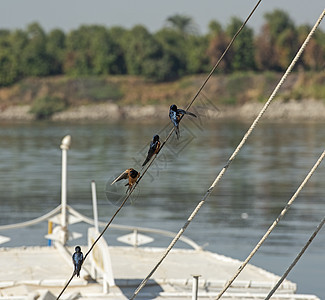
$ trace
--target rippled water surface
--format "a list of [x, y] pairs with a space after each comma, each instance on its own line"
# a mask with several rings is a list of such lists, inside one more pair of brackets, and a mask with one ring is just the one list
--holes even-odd
[[[72, 146], [68, 153], [68, 203], [83, 214], [92, 217], [90, 182], [95, 179], [97, 187], [100, 220], [107, 221], [117, 208], [117, 199], [113, 196], [110, 183], [117, 174], [130, 167], [140, 170], [150, 140], [156, 132], [164, 139], [170, 127], [167, 119], [166, 123], [146, 124], [126, 122], [117, 124], [91, 123], [41, 123], [22, 124], [2, 123], [0, 129], [0, 156], [1, 196], [0, 225], [15, 223], [38, 217], [56, 207], [60, 202], [61, 151], [59, 147], [62, 137], [69, 133], [72, 137]], [[324, 149], [324, 123], [260, 123], [187, 230], [186, 235], [209, 250], [239, 259], [244, 260], [284, 207]], [[117, 216], [114, 223], [158, 228], [177, 232], [182, 226], [226, 162], [250, 124], [238, 122], [193, 122], [188, 119], [182, 122], [181, 140], [177, 142], [174, 138], [168, 142], [139, 185], [132, 198], [132, 204], [124, 207]], [[317, 225], [325, 215], [325, 198], [324, 183], [325, 167], [323, 163], [309, 181], [285, 217], [250, 262], [281, 276], [309, 238]], [[297, 282], [299, 293], [313, 293], [325, 299], [325, 230], [323, 228], [289, 276], [290, 280]], [[19, 230], [11, 230], [0, 233], [12, 237], [11, 241], [0, 246], [37, 245], [46, 245], [47, 241], [43, 237], [47, 230], [47, 223]], [[109, 229], [105, 236], [109, 243], [116, 243], [117, 232]], [[86, 233], [85, 225], [74, 225], [73, 230]], [[170, 240], [158, 240], [159, 246], [167, 246]], [[118, 185], [118, 194], [124, 194], [124, 185]], [[85, 237], [70, 243], [87, 243]]]

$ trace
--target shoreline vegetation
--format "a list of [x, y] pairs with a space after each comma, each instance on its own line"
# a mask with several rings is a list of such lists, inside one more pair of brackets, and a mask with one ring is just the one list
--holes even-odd
[[[66, 121], [109, 121], [132, 120], [151, 121], [168, 119], [168, 107], [175, 102], [180, 107], [185, 107], [192, 99], [205, 78], [205, 75], [186, 76], [173, 82], [155, 83], [138, 76], [116, 76], [72, 78], [61, 76], [37, 78], [27, 78], [10, 87], [0, 88], [0, 121], [32, 121], [37, 120]], [[226, 75], [214, 75], [193, 104], [191, 110], [202, 117], [210, 119], [234, 119], [249, 120], [257, 115], [283, 74], [268, 72], [263, 73], [245, 72]], [[305, 72], [299, 71], [290, 75], [266, 113], [265, 118], [269, 120], [312, 121], [320, 121], [325, 119], [325, 72]]]
[[[152, 33], [141, 24], [129, 29], [118, 26], [108, 28], [101, 25], [83, 25], [67, 33], [57, 29], [47, 32], [36, 22], [30, 24], [23, 30], [0, 29], [0, 120], [20, 120], [24, 121], [41, 120], [63, 121], [68, 120], [154, 120], [166, 118], [168, 107], [174, 103], [182, 109], [190, 103], [208, 74], [243, 22], [236, 17], [231, 18], [227, 26], [223, 26], [216, 20], [211, 20], [207, 34], [200, 34], [192, 17], [177, 14], [168, 18], [165, 25], [158, 31]], [[246, 25], [191, 108], [198, 114], [213, 119], [235, 118], [250, 119], [257, 114], [270, 95], [312, 27], [307, 24], [297, 26], [286, 12], [277, 9], [264, 15], [264, 23], [258, 33]], [[274, 119], [323, 119], [325, 98], [324, 49], [325, 32], [318, 28], [301, 57], [294, 72], [289, 76], [266, 114]]]

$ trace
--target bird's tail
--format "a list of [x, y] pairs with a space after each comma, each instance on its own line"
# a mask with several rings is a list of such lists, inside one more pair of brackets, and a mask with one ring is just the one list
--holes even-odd
[[74, 271], [74, 275], [77, 275], [75, 276], [80, 277], [80, 270], [77, 266]]
[[147, 157], [142, 165], [142, 167], [143, 167], [149, 162], [150, 158], [148, 155]]
[[177, 139], [181, 138], [180, 137], [179, 125], [177, 123], [177, 126], [175, 126], [175, 131]]
[[193, 113], [186, 111], [186, 115], [187, 114], [196, 118], [197, 116]]

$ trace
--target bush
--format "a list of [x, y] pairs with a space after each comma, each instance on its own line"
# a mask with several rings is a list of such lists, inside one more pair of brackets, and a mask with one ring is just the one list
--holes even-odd
[[124, 96], [118, 85], [112, 82], [108, 82], [102, 78], [94, 77], [81, 78], [76, 81], [78, 85], [78, 89], [76, 92], [77, 98], [83, 99], [86, 98], [92, 101], [97, 101], [99, 102], [107, 100], [111, 100], [115, 101], [120, 99]]
[[35, 114], [37, 119], [47, 119], [53, 115], [54, 113], [62, 111], [67, 107], [67, 103], [64, 99], [57, 97], [46, 96], [44, 97], [38, 98], [34, 100], [33, 104], [32, 104], [30, 112]]

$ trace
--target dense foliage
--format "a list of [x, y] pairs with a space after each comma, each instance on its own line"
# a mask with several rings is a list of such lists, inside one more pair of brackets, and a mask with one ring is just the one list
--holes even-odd
[[[166, 81], [175, 79], [185, 75], [207, 72], [218, 59], [235, 33], [242, 24], [242, 20], [234, 17], [224, 29], [217, 21], [211, 21], [208, 34], [199, 35], [193, 20], [187, 16], [175, 15], [167, 19], [165, 27], [155, 33], [150, 33], [145, 27], [138, 25], [129, 30], [119, 27], [108, 28], [96, 25], [88, 26], [83, 26], [66, 34], [58, 28], [46, 34], [38, 23], [31, 23], [26, 30], [0, 30], [0, 86], [10, 85], [25, 77], [34, 76], [47, 76], [63, 74], [76, 77], [87, 76], [127, 74], [134, 75], [140, 75], [155, 81]], [[258, 34], [254, 35], [253, 31], [250, 27], [246, 26], [219, 67], [217, 72], [226, 72], [254, 70], [255, 71], [282, 71], [287, 67], [302, 42], [310, 30], [310, 26], [306, 25], [297, 27], [287, 14], [279, 9], [265, 15], [265, 23]], [[325, 33], [319, 29], [306, 49], [300, 62], [300, 67], [309, 70], [317, 71], [323, 69], [325, 62]]]

